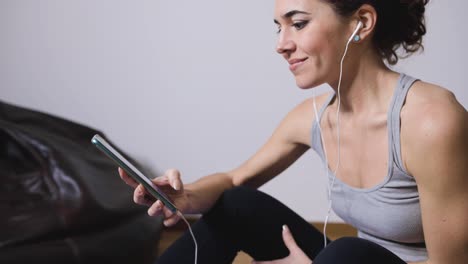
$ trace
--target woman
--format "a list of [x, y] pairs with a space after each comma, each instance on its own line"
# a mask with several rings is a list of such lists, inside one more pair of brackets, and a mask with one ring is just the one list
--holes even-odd
[[[210, 175], [190, 184], [183, 184], [178, 170], [168, 170], [165, 175], [154, 180], [169, 196], [182, 213], [202, 213], [203, 217], [192, 227], [199, 245], [199, 263], [231, 263], [239, 250], [249, 253], [257, 263], [420, 263], [443, 264], [468, 263], [468, 153], [468, 120], [466, 111], [446, 89], [391, 71], [383, 61], [394, 64], [398, 61], [396, 50], [401, 47], [408, 55], [420, 49], [425, 30], [424, 13], [428, 0], [389, 1], [373, 0], [276, 0], [275, 22], [278, 26], [277, 52], [286, 59], [299, 87], [307, 90], [327, 82], [335, 92], [306, 100], [287, 115], [264, 146], [241, 166], [229, 172]], [[331, 242], [324, 248], [323, 235], [284, 205], [256, 189], [286, 169], [309, 148], [313, 148], [329, 166], [330, 198], [336, 213], [359, 230], [359, 238], [346, 238]], [[136, 188], [134, 196], [136, 203], [150, 206], [148, 213], [153, 216], [164, 214], [166, 226], [174, 225], [180, 217], [170, 212], [161, 202], [148, 199], [145, 190], [120, 170], [121, 177], [128, 184]], [[193, 263], [194, 246], [190, 234], [186, 234], [160, 257], [159, 263]]]

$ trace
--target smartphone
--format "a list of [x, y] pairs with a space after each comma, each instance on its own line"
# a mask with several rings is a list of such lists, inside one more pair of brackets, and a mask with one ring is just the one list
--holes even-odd
[[92, 137], [91, 142], [99, 149], [111, 159], [120, 167], [131, 177], [136, 181], [144, 186], [147, 191], [155, 198], [161, 201], [168, 209], [174, 213], [175, 213], [179, 210], [175, 206], [163, 192], [147, 177], [141, 172], [121, 154], [108, 142], [104, 138], [97, 134]]

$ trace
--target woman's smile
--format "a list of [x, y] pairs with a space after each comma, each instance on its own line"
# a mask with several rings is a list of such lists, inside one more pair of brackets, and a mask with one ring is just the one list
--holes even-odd
[[294, 73], [295, 72], [298, 70], [308, 58], [293, 58], [288, 60], [289, 66], [290, 71]]

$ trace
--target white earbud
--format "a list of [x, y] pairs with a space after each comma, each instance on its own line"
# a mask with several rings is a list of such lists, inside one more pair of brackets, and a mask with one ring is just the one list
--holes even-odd
[[356, 28], [350, 37], [348, 41], [348, 43], [349, 43], [354, 40], [356, 42], [358, 42], [360, 39], [359, 35], [357, 35], [357, 34], [362, 27], [363, 27], [363, 23], [360, 21], [359, 21], [356, 27]]

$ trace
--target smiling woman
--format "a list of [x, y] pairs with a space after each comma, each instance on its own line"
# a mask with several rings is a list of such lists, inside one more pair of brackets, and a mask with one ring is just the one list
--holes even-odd
[[[180, 221], [180, 213], [204, 215], [192, 228], [199, 246], [198, 256], [201, 263], [231, 263], [238, 251], [244, 251], [255, 259], [255, 263], [361, 263], [402, 264], [406, 263], [459, 264], [468, 263], [468, 205], [466, 201], [468, 197], [468, 114], [451, 93], [444, 88], [392, 70], [386, 65], [398, 63], [398, 58], [407, 56], [422, 48], [422, 38], [426, 32], [424, 15], [427, 0], [400, 1], [359, 0], [344, 1], [323, 0], [276, 0], [274, 22], [278, 27], [277, 51], [287, 62], [299, 88], [310, 89], [326, 83], [333, 89], [332, 93], [306, 99], [287, 114], [264, 146], [237, 168], [230, 171], [209, 175], [189, 184], [183, 184], [180, 171], [172, 169], [153, 181], [169, 196], [180, 212], [171, 212], [162, 202], [148, 199], [146, 190], [120, 170], [122, 179], [135, 189], [134, 199], [137, 203], [149, 206], [148, 213], [153, 216], [164, 215], [167, 227]], [[331, 242], [295, 212], [272, 197], [256, 189], [283, 172], [311, 147], [322, 159], [329, 182], [329, 204], [340, 217], [359, 230], [358, 238], [344, 238]], [[194, 247], [191, 236], [187, 233], [174, 243], [159, 259], [157, 263], [193, 263]]]

